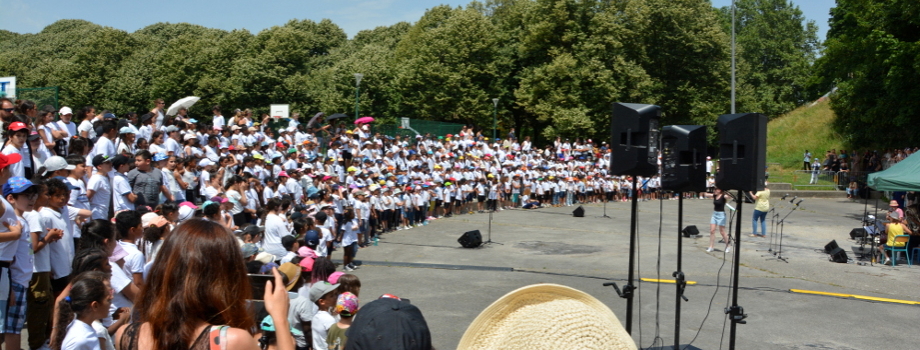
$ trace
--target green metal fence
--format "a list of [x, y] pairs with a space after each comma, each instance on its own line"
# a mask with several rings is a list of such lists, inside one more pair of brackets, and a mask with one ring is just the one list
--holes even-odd
[[378, 132], [384, 135], [395, 136], [406, 136], [413, 137], [418, 134], [423, 135], [429, 134], [433, 136], [445, 136], [449, 134], [457, 134], [463, 129], [463, 124], [425, 120], [406, 118], [401, 118], [401, 124], [388, 124], [372, 125], [373, 131]]
[[60, 109], [59, 100], [59, 88], [55, 86], [55, 87], [22, 88], [17, 88], [16, 92], [17, 96], [17, 99], [24, 100], [32, 100], [39, 109], [46, 105], [51, 105], [56, 109]]

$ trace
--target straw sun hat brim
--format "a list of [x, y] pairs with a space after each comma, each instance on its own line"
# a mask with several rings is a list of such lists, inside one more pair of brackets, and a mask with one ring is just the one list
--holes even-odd
[[536, 284], [517, 289], [501, 297], [484, 310], [470, 325], [464, 334], [458, 346], [458, 350], [502, 349], [637, 349], [635, 343], [611, 310], [597, 299], [579, 290], [556, 284]]

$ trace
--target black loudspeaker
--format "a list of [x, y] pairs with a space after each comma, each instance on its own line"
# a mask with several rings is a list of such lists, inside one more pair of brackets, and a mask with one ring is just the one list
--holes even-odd
[[702, 192], [706, 190], [706, 169], [707, 127], [698, 125], [671, 125], [662, 127], [661, 136], [662, 169], [661, 178], [661, 187], [665, 190], [679, 192]]
[[756, 113], [734, 114], [722, 115], [718, 117], [719, 139], [719, 167], [716, 179], [716, 186], [724, 190], [758, 191], [763, 190], [765, 184], [767, 116]]
[[855, 228], [851, 230], [850, 235], [851, 239], [861, 238], [867, 236], [867, 232], [865, 228]]
[[458, 240], [462, 247], [467, 248], [474, 248], [478, 247], [483, 244], [481, 234], [479, 230], [475, 230], [473, 231], [469, 231], [464, 233]]
[[838, 263], [846, 263], [848, 262], [848, 258], [846, 253], [843, 249], [838, 247], [829, 253], [831, 256], [832, 261]]
[[575, 217], [584, 217], [585, 215], [585, 211], [583, 207], [581, 206], [580, 206], [574, 210], [572, 214]]
[[824, 250], [826, 254], [829, 254], [836, 249], [840, 247], [839, 246], [836, 241], [837, 240], [833, 240], [824, 246]]
[[611, 147], [610, 174], [615, 175], [650, 176], [658, 174], [657, 154], [658, 154], [660, 107], [655, 105], [624, 103], [614, 103], [612, 109], [611, 132]]
[[691, 225], [686, 227], [681, 231], [683, 233], [684, 237], [690, 237], [695, 235], [699, 235], [700, 233], [698, 229], [695, 225]]

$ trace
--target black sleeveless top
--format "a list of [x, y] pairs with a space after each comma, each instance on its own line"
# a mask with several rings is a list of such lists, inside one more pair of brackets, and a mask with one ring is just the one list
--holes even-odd
[[714, 211], [717, 212], [724, 212], [725, 205], [726, 203], [726, 199], [724, 194], [722, 194], [720, 198], [713, 197]]
[[[121, 338], [118, 350], [138, 350], [138, 339], [140, 330], [142, 323], [134, 323], [127, 326]], [[208, 325], [201, 333], [190, 346], [188, 350], [210, 350], [209, 333], [212, 327]]]

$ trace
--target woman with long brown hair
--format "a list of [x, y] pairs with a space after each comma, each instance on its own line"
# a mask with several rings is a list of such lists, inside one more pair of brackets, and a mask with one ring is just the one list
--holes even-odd
[[[206, 220], [192, 219], [178, 226], [166, 239], [149, 273], [135, 306], [139, 318], [138, 322], [120, 330], [116, 335], [116, 348], [121, 350], [150, 349], [209, 349], [212, 342], [226, 340], [226, 349], [260, 349], [253, 335], [255, 324], [246, 300], [252, 298], [251, 289], [240, 248], [229, 230], [217, 223]], [[289, 300], [279, 272], [273, 268], [274, 282], [267, 282], [264, 297], [266, 310], [275, 322], [279, 349], [294, 350], [294, 344], [287, 318]]]

